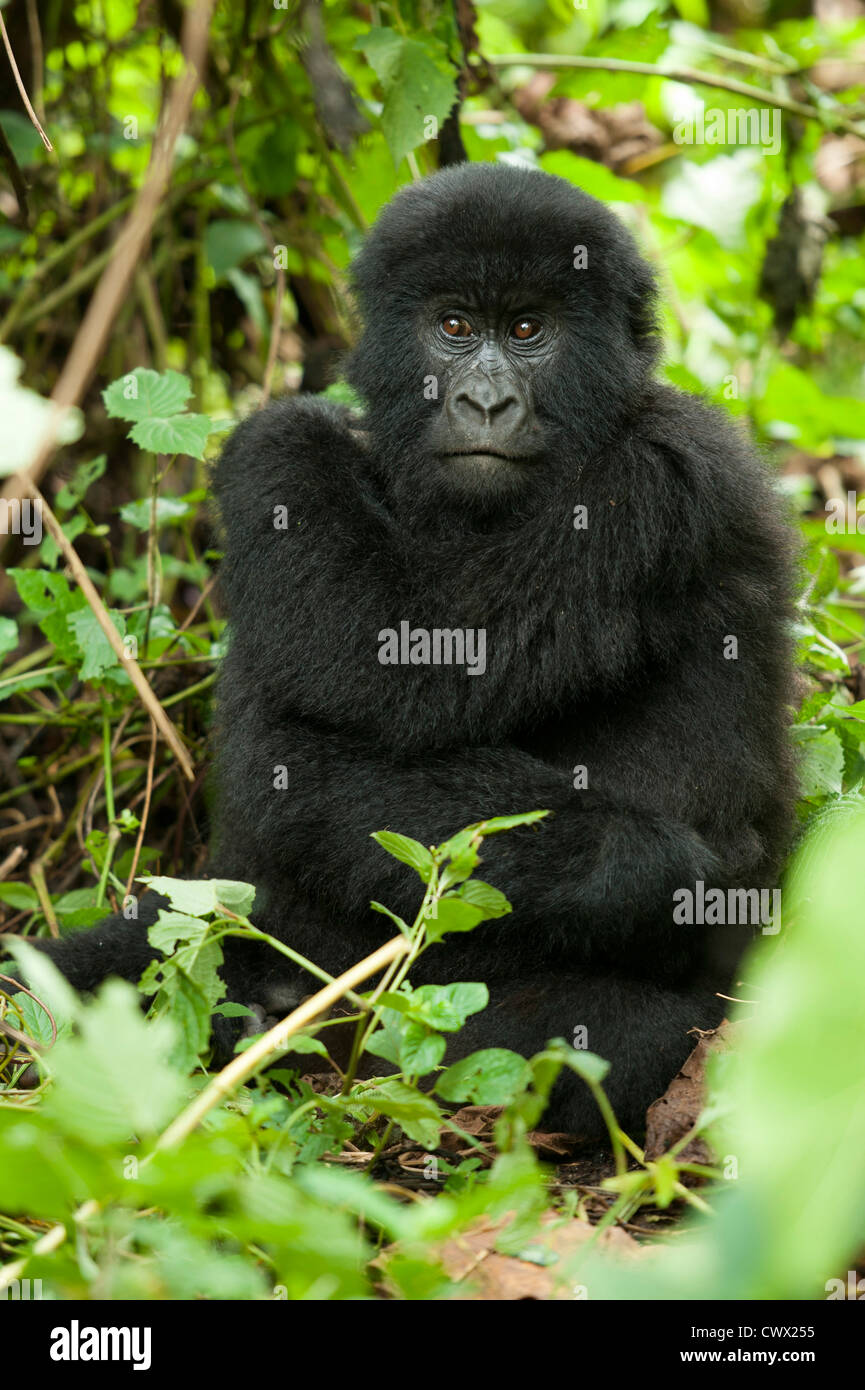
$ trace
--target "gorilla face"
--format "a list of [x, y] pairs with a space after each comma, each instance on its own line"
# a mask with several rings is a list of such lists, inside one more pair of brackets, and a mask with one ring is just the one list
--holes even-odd
[[421, 330], [426, 357], [438, 381], [443, 383], [442, 407], [431, 417], [425, 441], [431, 455], [443, 464], [446, 476], [462, 491], [474, 485], [516, 486], [528, 483], [531, 466], [537, 465], [544, 452], [545, 432], [535, 406], [536, 379], [553, 366], [560, 327], [554, 307], [516, 309], [506, 304], [496, 313], [491, 306], [455, 304], [445, 308], [436, 303]]
[[365, 401], [375, 467], [397, 510], [440, 516], [453, 508], [484, 513], [542, 504], [551, 488], [568, 483], [638, 401], [656, 357], [653, 277], [625, 228], [605, 207], [563, 180], [532, 170], [500, 165], [467, 165], [451, 168], [403, 190], [385, 209], [352, 268], [365, 330], [348, 365], [348, 377]]

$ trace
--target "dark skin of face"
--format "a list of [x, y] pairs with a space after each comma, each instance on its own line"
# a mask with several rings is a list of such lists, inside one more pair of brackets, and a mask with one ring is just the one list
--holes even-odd
[[456, 469], [482, 470], [492, 474], [523, 468], [538, 458], [544, 448], [544, 431], [535, 414], [532, 386], [534, 376], [549, 366], [556, 351], [558, 334], [555, 316], [549, 309], [533, 307], [492, 309], [483, 306], [436, 305], [421, 329], [432, 370], [444, 388], [442, 404], [431, 426], [429, 442], [433, 453]]

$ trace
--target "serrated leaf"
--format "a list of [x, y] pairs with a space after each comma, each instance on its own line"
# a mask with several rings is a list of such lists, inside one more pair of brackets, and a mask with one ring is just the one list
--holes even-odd
[[385, 96], [381, 119], [382, 129], [396, 165], [425, 139], [425, 121], [432, 115], [440, 126], [447, 117], [456, 99], [456, 75], [443, 45], [431, 36], [406, 38], [383, 26], [377, 26], [356, 40], [355, 47], [363, 51], [380, 80]]
[[480, 1050], [457, 1062], [446, 1070], [435, 1084], [436, 1093], [448, 1102], [466, 1102], [485, 1105], [508, 1105], [529, 1085], [532, 1075], [529, 1063], [518, 1054], [509, 1050], [493, 1048]]
[[146, 930], [149, 943], [165, 954], [170, 956], [175, 950], [179, 940], [189, 944], [200, 944], [204, 939], [209, 929], [207, 923], [200, 918], [161, 909], [157, 921]]
[[200, 917], [206, 916], [214, 912], [220, 904], [239, 916], [247, 917], [255, 897], [255, 887], [240, 881], [219, 879], [197, 880], [184, 880], [173, 878], [141, 875], [141, 881], [148, 883], [153, 890], [167, 897], [178, 912]]
[[210, 418], [204, 415], [187, 413], [168, 417], [151, 417], [137, 422], [130, 432], [130, 437], [141, 449], [162, 454], [182, 454], [198, 459], [203, 459], [205, 446], [211, 429]]
[[161, 373], [148, 368], [136, 368], [134, 371], [112, 382], [102, 394], [108, 416], [132, 422], [174, 416], [185, 410], [186, 403], [192, 395], [192, 386], [188, 378], [172, 369]]
[[443, 1118], [439, 1108], [430, 1096], [421, 1093], [400, 1080], [388, 1080], [373, 1088], [368, 1088], [361, 1094], [352, 1094], [350, 1100], [353, 1105], [358, 1103], [396, 1121], [408, 1137], [429, 1150], [437, 1146]]
[[[82, 656], [78, 674], [82, 681], [94, 680], [109, 669], [119, 664], [119, 659], [108, 640], [93, 612], [89, 606], [76, 613], [72, 613], [67, 620]], [[112, 623], [121, 637], [126, 634], [126, 622], [124, 616], [116, 610], [108, 610]]]
[[186, 1079], [171, 1067], [168, 1059], [177, 1039], [176, 1028], [163, 1018], [146, 1022], [139, 1011], [137, 992], [125, 982], [111, 979], [102, 988], [96, 1002], [79, 1012], [77, 1035], [61, 1039], [49, 1055], [54, 1084], [45, 1098], [43, 1112], [61, 1131], [90, 1145], [119, 1142], [156, 1133], [172, 1117], [185, 1095]]

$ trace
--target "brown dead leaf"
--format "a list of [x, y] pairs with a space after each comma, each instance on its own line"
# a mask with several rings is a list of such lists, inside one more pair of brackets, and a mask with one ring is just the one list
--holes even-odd
[[[707, 1059], [712, 1052], [734, 1049], [741, 1034], [742, 1023], [732, 1024], [725, 1020], [717, 1029], [700, 1034], [698, 1043], [662, 1097], [652, 1103], [648, 1109], [645, 1154], [647, 1160], [655, 1160], [666, 1152], [694, 1127], [705, 1102], [705, 1073]], [[688, 1143], [678, 1156], [682, 1161], [706, 1164], [713, 1163], [713, 1154], [704, 1139], [698, 1138]]]
[[593, 108], [578, 100], [562, 96], [545, 99], [557, 80], [555, 74], [539, 72], [525, 86], [512, 93], [512, 102], [524, 119], [542, 130], [547, 150], [565, 149], [602, 163], [613, 170], [622, 170], [631, 162], [663, 144], [663, 135], [647, 120], [642, 102], [636, 101], [608, 107]]
[[[512, 1219], [510, 1215], [495, 1222], [483, 1220], [472, 1229], [445, 1244], [438, 1254], [449, 1278], [465, 1287], [460, 1296], [474, 1301], [511, 1301], [529, 1299], [547, 1301], [573, 1300], [578, 1295], [571, 1283], [567, 1282], [563, 1267], [566, 1261], [595, 1235], [595, 1228], [580, 1219], [565, 1219], [550, 1210], [541, 1219], [542, 1230], [519, 1255], [502, 1254], [495, 1248], [497, 1241]], [[641, 1258], [646, 1251], [621, 1228], [613, 1227], [598, 1237], [598, 1248], [626, 1258]]]

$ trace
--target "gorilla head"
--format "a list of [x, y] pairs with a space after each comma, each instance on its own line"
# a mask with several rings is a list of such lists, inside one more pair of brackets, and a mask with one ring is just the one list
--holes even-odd
[[602, 204], [560, 179], [526, 168], [485, 164], [457, 166], [405, 189], [387, 206], [355, 263], [354, 281], [365, 327], [346, 374], [366, 402], [372, 454], [393, 493], [411, 507], [458, 505], [486, 513], [547, 492], [557, 471], [572, 471], [588, 451], [605, 443], [629, 407], [636, 404], [656, 357], [653, 276], [624, 227]]

